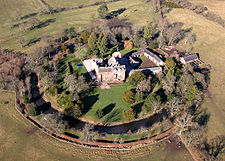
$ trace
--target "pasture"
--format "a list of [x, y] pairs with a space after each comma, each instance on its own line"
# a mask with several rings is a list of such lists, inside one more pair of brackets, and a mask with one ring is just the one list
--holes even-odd
[[18, 161], [22, 160], [25, 161], [34, 161], [59, 160], [70, 161], [74, 160], [79, 161], [85, 161], [92, 160], [101, 161], [106, 159], [110, 161], [125, 160], [123, 161], [134, 160], [152, 161], [159, 160], [175, 161], [186, 160], [191, 161], [192, 159], [188, 151], [183, 147], [178, 148], [175, 142], [170, 143], [170, 144], [166, 141], [162, 141], [162, 142], [133, 150], [127, 151], [100, 150], [83, 148], [66, 143], [58, 141], [53, 138], [48, 136], [32, 125], [19, 114], [15, 109], [15, 96], [13, 92], [0, 91], [0, 160], [5, 161], [11, 160]]
[[[184, 28], [191, 28], [193, 33], [196, 33], [197, 37], [197, 40], [194, 45], [194, 52], [200, 53], [200, 58], [206, 63], [211, 65], [212, 68], [210, 76], [210, 82], [209, 86], [208, 91], [205, 96], [205, 102], [202, 106], [208, 109], [207, 110], [208, 114], [210, 115], [208, 125], [208, 137], [211, 138], [215, 137], [217, 135], [221, 135], [225, 134], [225, 101], [225, 62], [224, 64], [225, 56], [225, 30], [221, 26], [198, 15], [188, 10], [184, 9], [173, 9], [172, 12], [167, 15], [167, 18], [172, 22], [180, 22], [184, 23]], [[177, 46], [183, 51], [186, 47], [183, 41]]]

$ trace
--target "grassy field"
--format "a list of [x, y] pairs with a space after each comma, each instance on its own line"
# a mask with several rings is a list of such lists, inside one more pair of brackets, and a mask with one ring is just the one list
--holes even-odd
[[[129, 109], [127, 108], [131, 107], [122, 100], [122, 95], [128, 90], [127, 87], [129, 87], [125, 84], [123, 85], [111, 86], [111, 88], [109, 89], [105, 89], [103, 90], [99, 88], [97, 88], [95, 93], [87, 98], [86, 100], [85, 98], [85, 102], [87, 102], [87, 107], [90, 107], [90, 110], [83, 116], [82, 117], [89, 120], [97, 122], [118, 122], [123, 120], [122, 114], [124, 110]], [[96, 112], [98, 109], [103, 109], [105, 116], [99, 119], [96, 114]]]
[[[95, 18], [97, 18], [97, 10], [98, 6], [95, 6], [72, 10], [62, 12], [51, 15], [36, 15], [35, 17], [42, 21], [46, 21], [47, 19], [51, 19], [55, 21], [54, 23], [50, 23], [48, 26], [40, 28], [25, 32], [19, 30], [18, 27], [10, 29], [4, 26], [6, 20], [10, 18], [10, 14], [16, 8], [13, 8], [14, 4], [14, 1], [7, 1], [7, 3], [2, 0], [0, 2], [0, 6], [5, 6], [0, 9], [0, 33], [1, 31], [0, 40], [0, 48], [6, 48], [13, 49], [17, 51], [30, 52], [34, 45], [39, 45], [38, 40], [36, 44], [23, 48], [16, 42], [21, 35], [25, 37], [26, 41], [24, 44], [26, 44], [31, 40], [35, 41], [39, 39], [42, 35], [46, 33], [53, 36], [61, 29], [69, 28], [69, 27], [73, 26], [77, 28], [82, 27], [89, 23]], [[123, 8], [127, 8], [123, 13], [118, 16], [121, 18], [125, 18], [129, 21], [139, 26], [144, 25], [153, 20], [153, 16], [152, 3], [147, 3], [146, 5], [143, 1], [137, 0], [125, 0], [121, 1], [115, 2], [108, 4], [109, 12], [117, 10]], [[21, 3], [24, 1], [24, 5], [16, 5], [21, 11], [23, 15], [31, 13], [35, 13], [40, 4], [36, 3], [30, 5], [31, 1], [23, 0]], [[19, 21], [14, 22], [15, 25], [21, 22], [27, 21], [27, 18]], [[61, 1], [61, 3], [69, 3], [73, 1], [68, 0], [66, 1]], [[95, 2], [91, 0], [86, 2], [88, 3]], [[26, 5], [30, 6], [26, 10]], [[54, 4], [51, 1], [50, 4]], [[82, 1], [76, 1], [81, 2]]]
[[79, 147], [58, 141], [48, 136], [34, 127], [17, 112], [14, 107], [15, 97], [14, 93], [8, 92], [0, 92], [0, 161], [7, 161], [11, 160], [16, 161], [36, 161], [34, 160], [43, 161], [55, 161], [59, 160], [68, 161], [85, 161], [89, 160], [98, 161], [105, 160], [105, 158], [110, 161], [124, 160], [123, 161], [133, 160], [140, 161], [138, 160], [149, 161], [161, 161], [165, 160], [170, 161], [187, 161], [185, 160], [191, 161], [192, 160], [187, 150], [183, 148], [181, 149], [177, 149], [172, 146], [172, 144], [169, 145], [166, 141], [134, 150], [126, 151], [97, 150], [93, 150]]
[[[175, 9], [167, 15], [168, 19], [173, 22], [184, 22], [184, 28], [191, 28], [193, 32], [197, 34], [197, 40], [194, 45], [194, 52], [200, 53], [200, 57], [203, 61], [212, 66], [211, 79], [208, 91], [210, 91], [206, 95], [206, 99], [203, 105], [208, 111], [210, 115], [208, 126], [208, 137], [211, 138], [217, 136], [215, 135], [220, 135], [225, 134], [225, 97], [225, 61], [225, 30], [219, 25], [213, 22], [207, 20], [203, 17], [196, 14], [190, 11], [181, 9]], [[182, 41], [179, 45], [180, 49], [183, 49], [185, 46]]]
[[192, 3], [197, 4], [202, 4], [208, 8], [209, 10], [210, 11], [211, 11], [217, 14], [223, 18], [224, 20], [225, 18], [225, 0], [191, 0]]

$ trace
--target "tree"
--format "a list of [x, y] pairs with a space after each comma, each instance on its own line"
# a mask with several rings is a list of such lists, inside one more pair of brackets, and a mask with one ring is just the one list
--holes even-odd
[[168, 74], [169, 74], [173, 75], [175, 71], [176, 65], [176, 63], [173, 58], [167, 58], [165, 62], [165, 65], [168, 70]]
[[78, 46], [76, 49], [76, 57], [82, 60], [87, 56], [87, 48], [83, 46]]
[[172, 93], [175, 89], [175, 83], [176, 77], [172, 75], [168, 75], [168, 73], [165, 78], [162, 80], [163, 88], [166, 94], [168, 95]]
[[96, 32], [92, 32], [89, 38], [88, 39], [88, 45], [92, 52], [93, 51], [94, 52], [97, 48], [97, 37], [95, 33]]
[[34, 29], [34, 28], [40, 24], [40, 20], [36, 19], [38, 18], [33, 17], [28, 20], [29, 27], [30, 25], [30, 30]]
[[184, 107], [184, 106], [181, 101], [181, 98], [175, 97], [170, 101], [168, 102], [166, 108], [167, 106], [167, 111], [168, 111], [171, 117], [172, 117], [178, 114]]
[[98, 14], [99, 18], [103, 18], [103, 19], [107, 17], [108, 13], [108, 8], [106, 3], [103, 3], [98, 9]]
[[160, 96], [155, 94], [156, 93], [151, 93], [151, 95], [150, 93], [146, 99], [145, 98], [145, 102], [144, 104], [145, 108], [149, 111], [158, 112], [162, 109], [161, 103], [161, 99]]
[[87, 31], [83, 31], [79, 37], [79, 42], [82, 43], [87, 44], [88, 42], [88, 40], [90, 35]]
[[20, 48], [23, 48], [23, 44], [25, 41], [25, 37], [23, 36], [19, 36], [18, 41], [17, 39], [18, 44], [22, 47]]
[[138, 83], [136, 87], [136, 91], [139, 91], [145, 93], [149, 93], [151, 89], [151, 80], [149, 79], [145, 79], [143, 80], [139, 83]]
[[221, 153], [222, 154], [225, 153], [225, 137], [224, 135], [221, 135], [217, 136], [213, 138], [208, 142], [204, 143], [205, 144], [205, 148], [204, 148], [208, 153], [208, 154], [214, 158], [217, 158], [219, 161], [220, 156], [222, 157]]
[[45, 115], [40, 119], [41, 126], [42, 125], [47, 128], [51, 130], [52, 131], [57, 134], [61, 134], [64, 133], [66, 125], [68, 124], [62, 119], [63, 115], [60, 113], [50, 113]]
[[82, 106], [79, 106], [81, 105], [76, 103], [74, 106], [73, 102], [68, 102], [66, 105], [65, 110], [64, 108], [64, 113], [67, 115], [71, 116], [75, 118], [79, 118], [82, 114]]
[[196, 85], [191, 85], [188, 89], [186, 95], [187, 100], [190, 101], [194, 100], [197, 94], [198, 90], [198, 89]]
[[196, 126], [197, 123], [193, 122], [193, 116], [189, 114], [186, 112], [184, 112], [181, 116], [177, 118], [176, 123], [176, 127], [175, 132], [178, 136], [182, 137], [183, 133], [188, 130], [192, 127]]
[[135, 95], [135, 102], [138, 102], [143, 100], [144, 98], [144, 93], [139, 91], [137, 91], [137, 93]]
[[62, 42], [63, 38], [63, 37], [65, 33], [63, 29], [60, 29], [56, 34], [56, 38], [61, 40], [59, 41]]
[[104, 35], [103, 37], [100, 44], [99, 49], [100, 53], [101, 53], [103, 59], [104, 54], [107, 52], [108, 48], [108, 41], [106, 37]]
[[37, 108], [35, 104], [33, 103], [29, 105], [28, 110], [28, 115], [32, 116], [36, 116], [37, 114]]
[[128, 80], [131, 81], [133, 79], [138, 83], [145, 79], [146, 79], [146, 77], [144, 73], [140, 71], [138, 71], [132, 74], [132, 75], [128, 77]]
[[103, 116], [103, 110], [102, 109], [98, 109], [96, 112], [96, 114], [98, 118], [102, 118]]
[[85, 80], [83, 76], [79, 76], [77, 79], [76, 76], [72, 75], [67, 75], [64, 79], [64, 88], [68, 88], [68, 90], [72, 93], [76, 92], [77, 93], [81, 93], [79, 92], [86, 91], [88, 89], [88, 85], [85, 81]]
[[148, 24], [150, 25], [144, 27], [144, 31], [143, 36], [146, 40], [148, 43], [149, 41], [150, 40], [151, 40], [155, 33], [155, 30], [152, 24]]
[[95, 131], [94, 133], [94, 125], [86, 123], [81, 132], [80, 131], [80, 135], [81, 135], [79, 139], [83, 140], [84, 141], [89, 141], [87, 142], [91, 141], [94, 141], [97, 134], [96, 133]]
[[70, 27], [68, 30], [67, 28], [65, 32], [66, 34], [69, 38], [70, 39], [74, 37], [75, 35], [76, 37], [76, 32], [74, 27]]
[[123, 99], [126, 103], [131, 104], [133, 104], [135, 101], [134, 95], [135, 96], [133, 92], [130, 90], [126, 92], [123, 94]]
[[130, 121], [135, 119], [135, 115], [136, 115], [133, 109], [131, 108], [128, 109], [123, 112], [123, 119], [126, 121]]
[[191, 32], [188, 32], [188, 34], [186, 34], [185, 40], [185, 44], [193, 44], [196, 40], [196, 34], [192, 34]]

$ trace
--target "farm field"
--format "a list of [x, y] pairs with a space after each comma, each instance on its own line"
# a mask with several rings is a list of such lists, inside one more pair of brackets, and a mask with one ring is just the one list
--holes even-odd
[[[225, 30], [219, 25], [206, 19], [205, 18], [194, 13], [188, 10], [180, 9], [175, 9], [167, 15], [168, 19], [173, 22], [180, 22], [184, 23], [184, 28], [191, 28], [193, 32], [197, 34], [197, 40], [194, 45], [194, 52], [200, 53], [200, 58], [206, 63], [211, 65], [212, 68], [210, 76], [210, 84], [207, 93], [205, 97], [206, 99], [203, 105], [207, 109], [210, 116], [208, 124], [208, 137], [211, 138], [215, 137], [217, 135], [221, 135], [225, 134], [225, 92], [225, 66], [224, 62], [225, 58]], [[180, 49], [185, 49], [184, 41], [179, 44]]]
[[[10, 14], [13, 8], [7, 9], [9, 8], [3, 8], [0, 11], [0, 22], [1, 20], [0, 29], [1, 34], [0, 37], [0, 47], [2, 48], [13, 49], [17, 51], [21, 51], [27, 53], [32, 50], [33, 46], [40, 45], [39, 41], [40, 41], [42, 35], [46, 33], [53, 36], [61, 29], [68, 28], [72, 26], [77, 29], [80, 27], [82, 28], [89, 23], [95, 18], [97, 18], [97, 10], [98, 6], [92, 6], [90, 7], [82, 8], [74, 10], [65, 11], [53, 14], [54, 15], [35, 15], [34, 17], [38, 18], [41, 21], [51, 20], [53, 22], [44, 27], [35, 29], [27, 32], [19, 31], [18, 27], [10, 29], [4, 26], [5, 22], [10, 18], [4, 14], [2, 16], [1, 12], [5, 12]], [[122, 18], [126, 18], [130, 22], [136, 25], [140, 26], [145, 25], [151, 21], [153, 21], [153, 14], [152, 3], [147, 3], [146, 5], [143, 1], [131, 0], [125, 0], [121, 1], [115, 2], [108, 4], [109, 12], [118, 10], [125, 7], [127, 9], [117, 17]], [[30, 7], [26, 10], [21, 9], [23, 15], [36, 12], [37, 4], [35, 5], [31, 4], [27, 4]], [[19, 36], [24, 36], [25, 40], [26, 40], [24, 44], [32, 44], [25, 48], [21, 48], [21, 47], [17, 42]], [[0, 1], [0, 5], [5, 6], [9, 5], [13, 6], [13, 1], [10, 1], [5, 4], [5, 1]], [[22, 19], [24, 20], [17, 21], [13, 24], [17, 24], [21, 22], [27, 21], [27, 19]], [[22, 6], [26, 5], [26, 3], [23, 5], [17, 5]], [[33, 44], [32, 42], [37, 42]]]
[[108, 161], [125, 160], [133, 160], [154, 161], [158, 160], [177, 161], [186, 160], [191, 161], [192, 159], [188, 151], [184, 147], [180, 148], [176, 147], [175, 143], [168, 143], [167, 141], [163, 141], [159, 143], [134, 150], [126, 151], [97, 150], [92, 149], [88, 149], [79, 147], [69, 144], [58, 141], [48, 136], [39, 130], [37, 129], [21, 116], [14, 108], [15, 96], [12, 92], [1, 91], [0, 94], [0, 154], [0, 160], [4, 161], [13, 160], [34, 161], [59, 160], [70, 161], [74, 160], [79, 161], [94, 160], [98, 161], [105, 160], [106, 157]]

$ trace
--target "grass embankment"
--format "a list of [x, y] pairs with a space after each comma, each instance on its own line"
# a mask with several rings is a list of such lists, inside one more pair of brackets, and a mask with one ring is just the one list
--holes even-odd
[[[225, 61], [224, 63], [225, 57], [225, 30], [219, 25], [206, 19], [205, 18], [194, 13], [190, 11], [182, 9], [175, 9], [167, 15], [168, 19], [173, 22], [184, 22], [184, 28], [191, 28], [193, 33], [196, 33], [197, 37], [197, 40], [194, 45], [194, 52], [200, 53], [200, 57], [203, 61], [212, 66], [210, 77], [210, 84], [208, 90], [209, 91], [205, 98], [205, 102], [202, 106], [208, 109], [207, 110], [210, 116], [208, 124], [208, 131], [207, 133], [209, 138], [213, 138], [217, 135], [224, 135], [225, 133], [225, 91]], [[179, 44], [180, 49], [183, 49], [185, 46], [184, 41]]]
[[[11, 1], [4, 2], [6, 1], [0, 1], [0, 6], [4, 6], [0, 8], [0, 30], [1, 34], [0, 38], [0, 47], [3, 48], [13, 49], [19, 51], [27, 52], [31, 51], [32, 47], [36, 45], [40, 45], [39, 40], [43, 34], [48, 34], [54, 36], [61, 29], [68, 28], [72, 26], [76, 28], [83, 27], [87, 24], [91, 22], [93, 19], [98, 17], [97, 12], [98, 6], [94, 6], [61, 12], [50, 15], [38, 15], [32, 16], [37, 18], [43, 22], [47, 20], [52, 19], [53, 22], [44, 27], [39, 28], [31, 30], [26, 32], [20, 31], [18, 27], [10, 28], [4, 26], [5, 22], [10, 18], [9, 15], [14, 11], [17, 6], [21, 11], [23, 16], [25, 15], [37, 12], [37, 8], [41, 6], [40, 4], [33, 0], [36, 3], [32, 3], [25, 0], [21, 1], [22, 4], [9, 0]], [[132, 23], [139, 26], [147, 24], [149, 21], [153, 21], [153, 16], [152, 3], [147, 3], [147, 4], [142, 1], [130, 0], [125, 0], [121, 1], [115, 2], [108, 4], [109, 12], [118, 10], [122, 8], [127, 8], [124, 12], [117, 17], [121, 18], [125, 18]], [[21, 35], [25, 37], [26, 40], [24, 44], [25, 45], [32, 41], [35, 42], [29, 46], [23, 48], [16, 42]], [[24, 20], [15, 21], [14, 24], [16, 24], [27, 21], [29, 19], [22, 19]], [[63, 1], [63, 3], [69, 3], [73, 1], [68, 0], [67, 1]], [[91, 0], [86, 3], [97, 2], [92, 0]], [[60, 6], [64, 8], [64, 5]], [[15, 3], [18, 3], [16, 6]], [[50, 5], [52, 4], [50, 1]]]
[[[165, 160], [169, 161], [192, 160], [190, 155], [186, 149], [177, 150], [173, 148], [168, 147], [168, 143], [166, 141], [134, 150], [126, 151], [97, 150], [82, 148], [58, 141], [48, 136], [39, 130], [37, 129], [26, 120], [14, 109], [15, 96], [13, 92], [5, 92], [0, 92], [0, 160], [5, 161], [11, 160], [18, 161], [22, 160], [25, 161], [31, 161], [39, 160], [37, 161], [56, 160], [72, 161], [74, 160], [78, 161], [95, 160], [100, 161], [106, 158], [110, 161], [123, 160], [141, 160], [145, 161]], [[4, 104], [7, 100], [9, 104]]]

